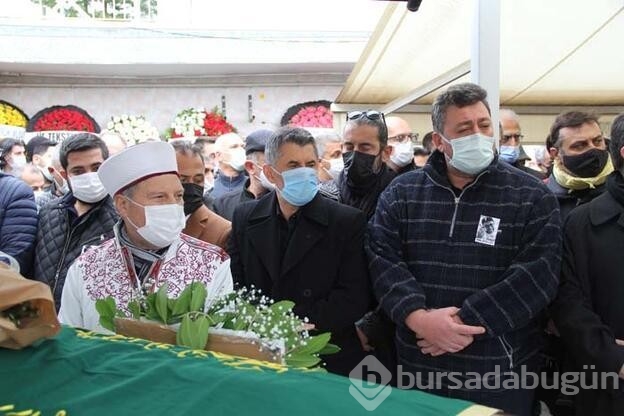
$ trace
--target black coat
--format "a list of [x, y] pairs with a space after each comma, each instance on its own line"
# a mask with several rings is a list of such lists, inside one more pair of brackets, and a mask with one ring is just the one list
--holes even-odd
[[271, 192], [258, 200], [247, 202], [237, 207], [234, 213], [232, 235], [228, 251], [231, 257], [232, 274], [235, 282], [245, 286], [253, 285], [275, 300], [292, 300], [296, 305], [294, 312], [300, 317], [308, 317], [320, 332], [331, 331], [333, 342], [342, 348], [342, 352], [324, 358], [328, 370], [347, 375], [364, 356], [353, 324], [370, 309], [372, 298], [367, 263], [363, 246], [365, 227], [365, 216], [361, 211], [335, 202], [318, 195], [308, 204], [300, 208], [295, 229], [284, 254], [280, 253], [280, 219], [275, 192]]
[[[624, 346], [616, 346], [615, 339], [624, 339], [624, 208], [607, 191], [590, 202], [572, 211], [564, 227], [564, 248], [561, 283], [558, 295], [551, 308], [553, 318], [573, 363], [572, 371], [581, 371], [584, 365], [594, 365], [596, 372], [618, 372], [624, 363]], [[624, 415], [624, 390], [616, 390], [582, 390], [574, 400], [578, 415]], [[591, 383], [591, 375], [587, 374], [587, 383]], [[624, 379], [619, 383], [624, 386]]]

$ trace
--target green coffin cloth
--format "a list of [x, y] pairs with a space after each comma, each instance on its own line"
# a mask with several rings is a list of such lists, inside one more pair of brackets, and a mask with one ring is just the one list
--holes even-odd
[[[316, 416], [332, 414], [349, 415], [367, 415], [371, 413], [363, 408], [349, 393], [350, 379], [317, 371], [296, 370], [267, 363], [118, 336], [109, 336], [65, 327], [57, 337], [20, 351], [0, 349], [0, 415], [21, 414], [62, 415], [208, 415], [277, 415]], [[391, 389], [390, 393], [373, 413], [388, 415], [481, 415], [492, 414], [491, 410], [462, 401], [443, 398], [420, 392]]]

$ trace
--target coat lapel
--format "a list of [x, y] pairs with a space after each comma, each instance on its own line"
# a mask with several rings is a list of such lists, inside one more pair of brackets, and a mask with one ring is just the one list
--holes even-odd
[[271, 194], [260, 199], [248, 219], [248, 234], [250, 242], [268, 273], [273, 281], [277, 281], [279, 277], [280, 265], [280, 257], [278, 223], [276, 213], [277, 211], [275, 195]]
[[[299, 213], [300, 217], [282, 260], [281, 275], [285, 275], [301, 261], [313, 246], [317, 244], [325, 235], [328, 223], [328, 215], [326, 202], [323, 197], [318, 195], [308, 204], [303, 207]], [[322, 259], [317, 260], [322, 262]]]

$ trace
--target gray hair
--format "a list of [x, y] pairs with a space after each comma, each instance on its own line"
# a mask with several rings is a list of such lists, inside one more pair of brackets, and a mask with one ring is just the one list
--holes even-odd
[[499, 111], [499, 117], [502, 121], [503, 118], [507, 118], [512, 120], [519, 124], [520, 120], [520, 119], [517, 113], [513, 110], [506, 108], [501, 108]]
[[624, 112], [616, 117], [613, 121], [611, 128], [611, 132], [610, 143], [609, 148], [613, 164], [616, 169], [621, 171], [624, 166], [624, 160], [620, 152], [624, 144]]
[[315, 140], [311, 133], [302, 128], [292, 127], [284, 127], [277, 130], [267, 141], [265, 149], [265, 163], [274, 166], [280, 155], [281, 146], [287, 143], [292, 143], [302, 147], [311, 144], [314, 148], [315, 155], [318, 160], [318, 151], [315, 144]]
[[484, 104], [487, 109], [489, 114], [491, 114], [490, 108], [487, 99], [487, 91], [478, 85], [471, 83], [462, 83], [450, 87], [444, 92], [438, 95], [434, 101], [431, 115], [433, 128], [437, 133], [443, 133], [445, 121], [446, 113], [450, 106], [455, 106], [461, 108], [480, 102]]
[[198, 156], [200, 157], [203, 164], [204, 160], [202, 153], [202, 148], [197, 144], [189, 140], [181, 139], [177, 139], [169, 142], [173, 147], [176, 153], [183, 155]]
[[340, 143], [341, 139], [340, 135], [333, 129], [329, 128], [306, 128], [312, 135], [316, 141], [316, 145], [318, 154], [322, 156], [325, 152], [325, 149], [328, 143]]

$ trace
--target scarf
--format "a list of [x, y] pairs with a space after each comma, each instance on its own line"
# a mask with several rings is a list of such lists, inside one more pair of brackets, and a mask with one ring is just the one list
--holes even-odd
[[375, 211], [378, 199], [380, 195], [383, 191], [396, 176], [396, 173], [390, 169], [384, 164], [380, 172], [376, 175], [375, 179], [364, 187], [359, 187], [355, 188], [348, 185], [345, 171], [341, 172], [338, 181], [338, 187], [340, 195], [340, 202], [359, 209], [363, 211], [368, 219], [372, 217]]
[[609, 156], [605, 165], [605, 166], [599, 175], [589, 178], [583, 178], [572, 175], [566, 171], [561, 161], [557, 158], [554, 162], [553, 171], [553, 175], [557, 183], [571, 192], [576, 190], [591, 189], [595, 189], [596, 186], [604, 184], [607, 180], [607, 177], [615, 170]]
[[131, 242], [123, 226], [123, 221], [120, 221], [117, 225], [118, 229], [117, 229], [121, 245], [127, 247], [132, 255], [136, 274], [142, 284], [147, 276], [153, 264], [158, 260], [162, 259], [168, 248], [169, 247], [157, 250], [148, 250], [138, 247]]

